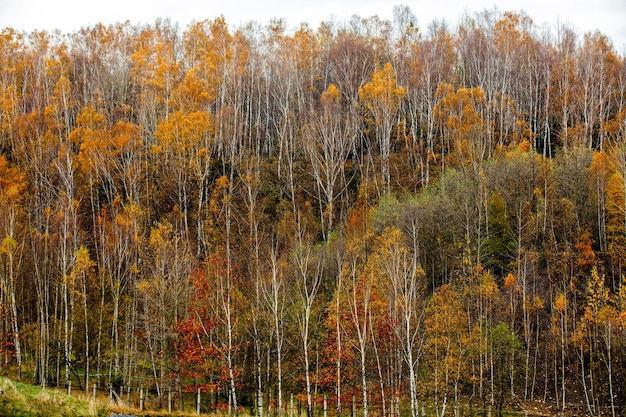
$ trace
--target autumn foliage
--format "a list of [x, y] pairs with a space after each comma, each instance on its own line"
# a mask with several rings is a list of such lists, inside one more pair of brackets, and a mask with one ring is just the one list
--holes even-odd
[[191, 395], [201, 390], [203, 409], [285, 416], [292, 406], [312, 417], [326, 406], [329, 413], [348, 415], [354, 407], [367, 416], [468, 414], [477, 409], [543, 405], [557, 411], [593, 415], [624, 414], [626, 393], [626, 60], [599, 31], [580, 36], [565, 24], [548, 31], [523, 13], [488, 10], [468, 15], [454, 27], [439, 21], [421, 29], [408, 7], [398, 6], [392, 22], [375, 17], [289, 29], [283, 20], [232, 27], [222, 18], [201, 21], [182, 28], [164, 19], [148, 25], [96, 25], [71, 33], [0, 30], [0, 367], [11, 376], [71, 390], [109, 387], [132, 402], [141, 388], [162, 402], [173, 396], [178, 408], [191, 408]]

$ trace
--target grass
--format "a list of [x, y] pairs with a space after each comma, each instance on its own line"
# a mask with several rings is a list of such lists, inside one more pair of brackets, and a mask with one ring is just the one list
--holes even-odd
[[54, 390], [45, 390], [39, 387], [12, 381], [5, 378], [0, 378], [0, 387], [4, 391], [0, 396], [0, 415], [8, 417], [77, 417], [81, 416], [90, 417], [98, 417], [108, 415], [109, 411], [106, 407], [93, 402], [72, 397]]
[[0, 376], [0, 387], [3, 392], [0, 396], [0, 417], [105, 417], [115, 413], [126, 415], [135, 415], [143, 417], [194, 417], [198, 415], [191, 412], [178, 412], [168, 413], [162, 410], [141, 411], [121, 405], [108, 403], [108, 397], [98, 399], [101, 401], [94, 401], [73, 396], [69, 396], [60, 390], [54, 389], [44, 389], [40, 387], [14, 381]]
[[[91, 400], [69, 396], [61, 391], [51, 389], [45, 390], [37, 386], [17, 382], [0, 377], [0, 387], [4, 393], [0, 395], [0, 416], [6, 417], [106, 417], [113, 413], [117, 413], [125, 415], [135, 415], [143, 417], [196, 417], [194, 412], [174, 412], [170, 414], [162, 410], [141, 411], [118, 404], [108, 404], [108, 397], [95, 402]], [[462, 409], [461, 415], [481, 416], [490, 415], [494, 417], [499, 415], [498, 410], [492, 410], [490, 414], [487, 410], [474, 409]], [[508, 417], [526, 415], [518, 406], [504, 411], [502, 415]], [[540, 410], [536, 408], [528, 415], [540, 416], [555, 415], [547, 410]], [[216, 417], [226, 417], [223, 413], [218, 412], [210, 414]], [[426, 407], [430, 415], [435, 415], [431, 407]], [[251, 415], [244, 412], [240, 415]], [[453, 413], [451, 408], [449, 414]]]

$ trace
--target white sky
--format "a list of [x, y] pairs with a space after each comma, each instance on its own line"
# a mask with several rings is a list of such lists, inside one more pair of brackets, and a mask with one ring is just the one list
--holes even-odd
[[11, 27], [19, 31], [50, 30], [59, 29], [68, 33], [100, 22], [107, 24], [129, 20], [133, 23], [152, 23], [158, 18], [169, 18], [184, 28], [193, 20], [199, 21], [224, 15], [229, 25], [236, 26], [254, 20], [264, 25], [273, 17], [285, 18], [289, 27], [295, 27], [305, 20], [315, 29], [321, 21], [330, 19], [347, 20], [355, 14], [365, 17], [376, 15], [384, 19], [391, 19], [393, 6], [400, 4], [406, 4], [417, 17], [419, 28], [424, 31], [432, 19], [445, 18], [453, 27], [466, 10], [472, 13], [497, 6], [499, 10], [525, 11], [539, 27], [545, 24], [553, 28], [557, 21], [571, 25], [580, 35], [597, 29], [611, 38], [617, 51], [623, 54], [626, 49], [626, 0], [392, 0], [179, 0], [0, 0], [0, 28]]

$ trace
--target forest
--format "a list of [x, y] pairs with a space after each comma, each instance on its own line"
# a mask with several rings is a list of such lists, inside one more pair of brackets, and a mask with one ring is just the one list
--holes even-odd
[[421, 28], [408, 6], [395, 6], [392, 20], [369, 17], [289, 28], [283, 19], [231, 27], [223, 18], [193, 22], [183, 29], [165, 18], [150, 24], [99, 24], [70, 32], [0, 30], [0, 211], [0, 373], [39, 385], [74, 390], [113, 389], [124, 397], [144, 389], [157, 399], [174, 395], [177, 408], [192, 407], [195, 392], [204, 393], [203, 409], [283, 416], [297, 408], [307, 415], [381, 416], [464, 415], [475, 409], [545, 407], [556, 412], [617, 416], [626, 413], [626, 153], [626, 58], [601, 31], [579, 34], [565, 23], [539, 27], [525, 12], [480, 11], [465, 15], [455, 26], [437, 20]]

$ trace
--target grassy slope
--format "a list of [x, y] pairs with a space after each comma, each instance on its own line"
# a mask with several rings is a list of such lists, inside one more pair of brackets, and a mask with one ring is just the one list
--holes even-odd
[[[101, 403], [80, 399], [67, 395], [57, 390], [44, 390], [40, 387], [16, 382], [5, 378], [0, 377], [0, 387], [4, 392], [0, 397], [0, 417], [104, 417], [109, 415], [113, 412], [117, 413], [143, 416], [148, 417], [159, 417], [163, 416], [174, 417], [195, 417], [195, 413], [180, 413], [176, 412], [169, 414], [163, 411], [151, 411], [137, 412], [139, 411], [118, 406], [107, 406]], [[542, 410], [532, 406], [529, 415], [538, 416], [556, 415], [548, 410]], [[519, 416], [523, 414], [518, 410], [514, 412], [509, 410], [502, 414], [508, 416]], [[471, 415], [482, 415], [482, 411], [474, 410]], [[497, 410], [493, 410], [492, 415], [498, 415]]]
[[98, 403], [91, 401], [69, 396], [58, 390], [44, 390], [40, 387], [17, 382], [0, 376], [0, 387], [4, 393], [0, 395], [0, 417], [103, 417], [108, 416], [112, 413], [119, 413], [125, 415], [135, 415], [147, 417], [195, 417], [196, 413], [184, 413], [178, 412], [168, 413], [161, 410], [140, 412], [134, 409], [116, 405], [108, 405], [101, 402]]
[[0, 387], [5, 392], [0, 397], [0, 415], [8, 417], [36, 417], [40, 416], [53, 417], [77, 417], [81, 416], [92, 417], [105, 416], [109, 413], [106, 407], [97, 405], [92, 402], [75, 398], [52, 390], [44, 390], [39, 387], [15, 382], [4, 378], [0, 378]]

